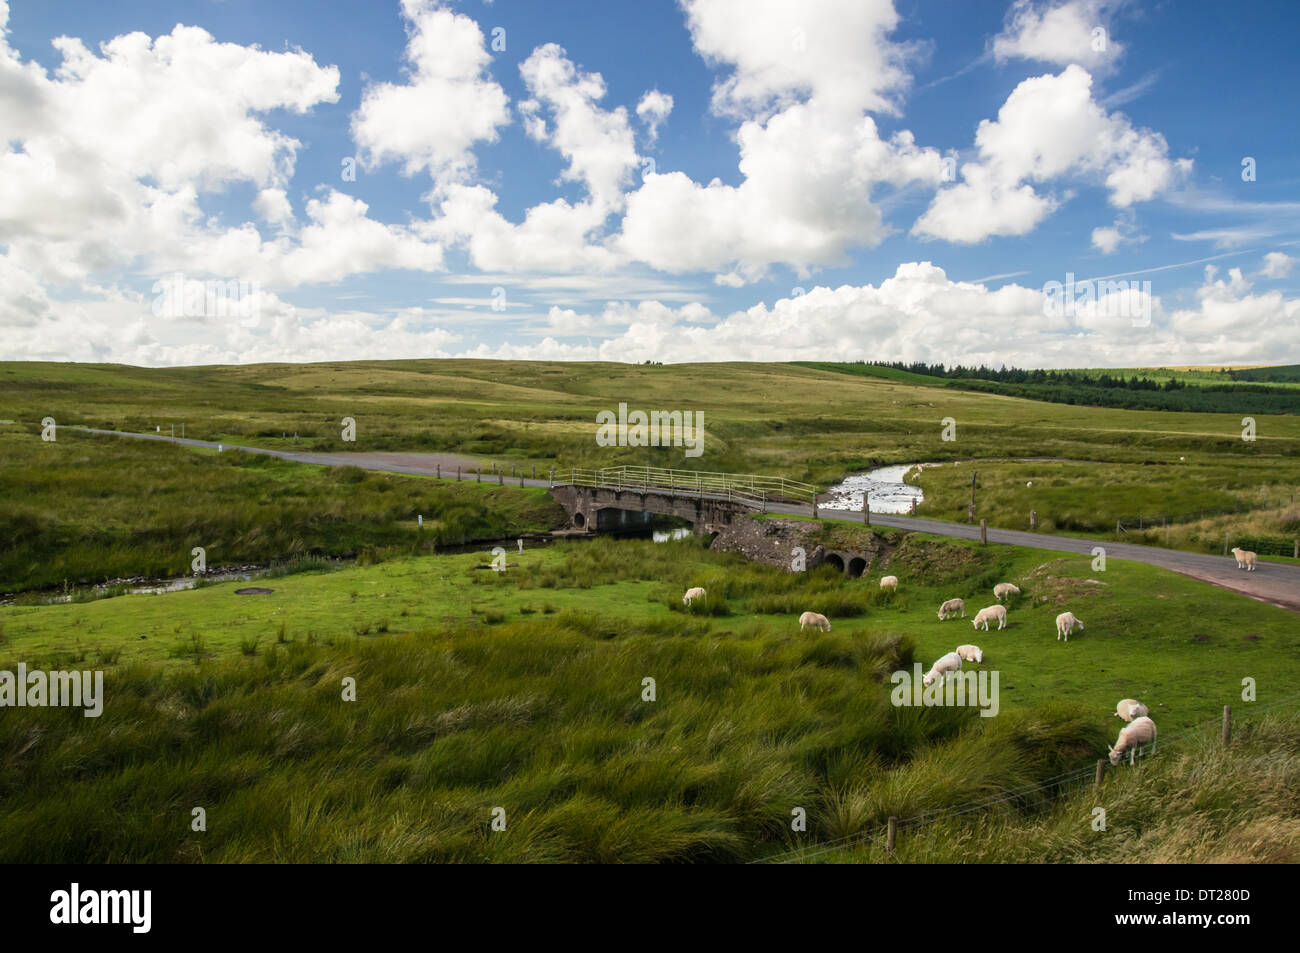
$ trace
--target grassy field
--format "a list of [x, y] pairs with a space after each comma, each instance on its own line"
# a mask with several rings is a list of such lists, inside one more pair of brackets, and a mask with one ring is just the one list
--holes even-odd
[[[186, 436], [282, 449], [443, 451], [538, 468], [646, 463], [718, 471], [771, 473], [826, 486], [848, 474], [882, 464], [1012, 457], [1051, 457], [1092, 463], [1060, 466], [1036, 498], [1020, 492], [1037, 467], [981, 463], [981, 512], [993, 525], [1023, 527], [1036, 503], [1041, 525], [1089, 533], [1111, 532], [1118, 517], [1239, 508], [1250, 511], [1169, 535], [1171, 545], [1203, 550], [1225, 530], [1270, 539], [1294, 536], [1294, 497], [1300, 486], [1300, 415], [1258, 416], [1256, 441], [1242, 441], [1240, 416], [1088, 408], [937, 388], [890, 369], [863, 376], [795, 365], [720, 364], [652, 366], [456, 360], [151, 369], [99, 365], [0, 363], [0, 418], [18, 422], [0, 427], [0, 486], [9, 505], [0, 511], [0, 591], [185, 569], [197, 535], [208, 540], [210, 560], [238, 563], [293, 559], [300, 552], [338, 553], [381, 544], [404, 545], [405, 526], [423, 506], [442, 514], [437, 538], [445, 542], [494, 535], [500, 526], [548, 528], [542, 501], [517, 501], [515, 494], [431, 490], [426, 480], [326, 475], [307, 467], [81, 436], [65, 427], [54, 444], [40, 441], [40, 419], [145, 432], [186, 422]], [[688, 459], [680, 448], [598, 447], [595, 415], [622, 402], [634, 409], [695, 410], [704, 412], [704, 454]], [[964, 496], [956, 473], [926, 470], [923, 515], [965, 519]], [[356, 443], [342, 442], [340, 423], [347, 415], [356, 419]], [[943, 440], [945, 417], [955, 422], [955, 440]]]
[[55, 442], [46, 442], [0, 427], [0, 560], [0, 592], [131, 577], [188, 575], [194, 548], [204, 547], [208, 566], [282, 563], [308, 556], [340, 556], [387, 548], [413, 552], [517, 533], [548, 530], [564, 519], [562, 510], [543, 490], [376, 474], [357, 469], [302, 466], [261, 455], [206, 452], [154, 441], [132, 441], [65, 430]]
[[[893, 533], [890, 561], [859, 581], [826, 571], [792, 575], [683, 543], [599, 540], [515, 551], [504, 573], [475, 568], [488, 554], [407, 557], [369, 566], [269, 579], [270, 596], [235, 596], [233, 583], [158, 596], [126, 596], [84, 604], [0, 608], [0, 666], [106, 667], [105, 715], [95, 720], [65, 709], [14, 709], [0, 721], [0, 860], [730, 861], [763, 858], [810, 841], [859, 833], [893, 814], [907, 818], [1042, 781], [1094, 759], [1117, 729], [1113, 704], [1124, 695], [1145, 699], [1164, 734], [1194, 725], [1239, 699], [1243, 677], [1257, 678], [1261, 705], [1289, 691], [1300, 671], [1293, 614], [1153, 568], [1111, 560], [1106, 574], [1091, 574], [1086, 560]], [[888, 673], [932, 660], [962, 642], [979, 643], [1001, 680], [999, 716], [980, 719], [975, 709], [899, 708], [889, 704]], [[937, 603], [959, 594], [977, 609], [1004, 578], [1024, 589], [1004, 632], [975, 633], [966, 621], [937, 622]], [[1088, 624], [1069, 644], [1055, 641], [1053, 618], [1068, 607]], [[832, 633], [799, 633], [796, 619], [807, 608], [832, 617]], [[1049, 798], [1019, 804], [1019, 822], [1039, 824], [1053, 806]], [[708, 603], [684, 610], [679, 595], [690, 584], [708, 588]], [[808, 810], [808, 833], [795, 838], [788, 824], [793, 807]], [[882, 594], [875, 582], [886, 569], [903, 581], [897, 595]], [[195, 805], [208, 811], [207, 833], [188, 828]], [[506, 809], [507, 832], [490, 830], [491, 808]], [[357, 702], [340, 699], [344, 677], [356, 678]], [[642, 700], [646, 677], [655, 678], [657, 698]], [[870, 533], [841, 523], [836, 533]]]

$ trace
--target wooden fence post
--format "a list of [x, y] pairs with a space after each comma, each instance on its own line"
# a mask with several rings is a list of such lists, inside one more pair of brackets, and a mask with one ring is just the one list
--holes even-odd
[[869, 526], [871, 523], [871, 519], [869, 503], [869, 496], [868, 492], [864, 490], [863, 501], [863, 506], [862, 510], [864, 515], [864, 523]]
[[531, 467], [531, 478], [536, 480], [536, 464], [534, 463]]
[[1300, 559], [1300, 539], [1293, 540], [1293, 558]]
[[982, 544], [987, 545], [987, 518], [981, 518], [980, 523], [980, 535]]
[[1231, 706], [1224, 706], [1223, 717], [1223, 743], [1225, 747], [1229, 745], [1231, 733]]
[[459, 482], [461, 479], [461, 468], [458, 464], [456, 475], [456, 480]]
[[476, 467], [476, 482], [481, 483], [481, 466]]
[[886, 843], [886, 850], [889, 854], [893, 854], [896, 846], [897, 828], [897, 817], [891, 815], [888, 819], [888, 823]]
[[504, 468], [498, 473], [498, 479], [499, 485], [503, 485], [504, 477]]
[[555, 481], [555, 466], [551, 466], [550, 471], [550, 487], [554, 489]]
[[441, 472], [440, 463], [436, 465], [436, 477], [441, 480]]
[[1095, 786], [1099, 788], [1102, 783], [1105, 773], [1106, 759], [1098, 759], [1096, 769]]
[[1038, 519], [1036, 510], [1031, 510], [1030, 515], [1030, 531], [1037, 531]]
[[1227, 557], [1229, 550], [1229, 532], [1225, 530], [1225, 538], [1223, 550], [1223, 555]]

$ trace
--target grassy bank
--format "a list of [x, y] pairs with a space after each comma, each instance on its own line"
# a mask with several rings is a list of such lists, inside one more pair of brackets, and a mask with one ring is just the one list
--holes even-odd
[[[1101, 579], [1090, 576], [1087, 561], [910, 536], [882, 538], [893, 554], [862, 581], [824, 572], [789, 574], [681, 543], [600, 540], [512, 552], [505, 572], [476, 569], [478, 554], [422, 557], [272, 580], [270, 596], [235, 596], [233, 583], [165, 595], [0, 610], [0, 665], [105, 668], [105, 714], [96, 720], [67, 709], [14, 709], [0, 721], [0, 860], [738, 861], [776, 855], [806, 841], [851, 835], [893, 815], [912, 816], [1038, 783], [1096, 757], [1117, 728], [1112, 705], [1126, 695], [1145, 699], [1165, 733], [1196, 724], [1239, 695], [1242, 676], [1259, 678], [1262, 703], [1300, 675], [1293, 614], [1148, 567], [1114, 561]], [[889, 672], [928, 662], [966, 640], [985, 647], [985, 667], [1001, 672], [999, 715], [980, 719], [974, 709], [895, 708], [889, 701]], [[992, 582], [1005, 577], [1024, 589], [1004, 632], [972, 633], [968, 621], [937, 622], [934, 607], [954, 594], [987, 605]], [[1054, 641], [1052, 619], [1064, 605], [1089, 626], [1068, 644]], [[833, 618], [831, 633], [799, 633], [796, 614], [808, 607]], [[708, 603], [684, 609], [679, 594], [697, 583], [709, 589]], [[902, 578], [899, 594], [882, 594], [875, 582], [885, 570]], [[797, 806], [808, 812], [808, 832], [795, 838], [789, 820]], [[189, 830], [193, 807], [207, 810], [207, 832]], [[507, 831], [489, 827], [494, 806], [506, 809]], [[356, 679], [356, 702], [342, 700], [343, 678]], [[1050, 811], [1049, 794], [1023, 810]], [[655, 701], [644, 700], [645, 678], [654, 678]]]
[[430, 551], [435, 547], [552, 528], [563, 521], [563, 512], [544, 491], [378, 474], [357, 469], [310, 467], [255, 454], [207, 453], [164, 443], [92, 436], [65, 429], [53, 443], [0, 427], [0, 581], [0, 592], [130, 577], [184, 575], [190, 573], [193, 547], [204, 547], [208, 565], [269, 564], [311, 555], [336, 556], [379, 550]]

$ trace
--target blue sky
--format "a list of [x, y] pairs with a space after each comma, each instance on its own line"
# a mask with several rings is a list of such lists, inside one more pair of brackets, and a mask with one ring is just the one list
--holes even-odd
[[[1053, 366], [1300, 361], [1299, 138], [1291, 92], [1300, 86], [1296, 3], [1143, 3], [1085, 0], [990, 2], [707, 0], [643, 3], [400, 0], [301, 5], [205, 0], [190, 3], [0, 2], [5, 19], [0, 114], [8, 138], [0, 196], [0, 359], [105, 360], [148, 365], [427, 356], [651, 360], [901, 359]], [[177, 275], [188, 281], [237, 281], [250, 291], [240, 314], [158, 311], [158, 281]], [[1044, 288], [1071, 276], [1121, 282], [1063, 315], [1044, 306]], [[355, 181], [341, 175], [346, 159], [357, 159]]]

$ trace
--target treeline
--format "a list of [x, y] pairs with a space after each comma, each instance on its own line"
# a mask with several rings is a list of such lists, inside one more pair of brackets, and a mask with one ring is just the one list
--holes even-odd
[[[1175, 378], [1159, 381], [1146, 377], [1102, 374], [1092, 375], [1083, 372], [999, 367], [929, 364], [922, 362], [857, 362], [945, 380], [950, 387], [1060, 403], [1128, 409], [1149, 409], [1191, 412], [1261, 414], [1300, 414], [1300, 392], [1293, 388], [1230, 383], [1197, 385]], [[1259, 368], [1255, 372], [1258, 376], [1232, 379], [1281, 381], [1297, 379], [1286, 375], [1290, 368]], [[1265, 371], [1277, 372], [1280, 376], [1262, 377]], [[1246, 375], [1247, 371], [1228, 371], [1228, 375]]]

